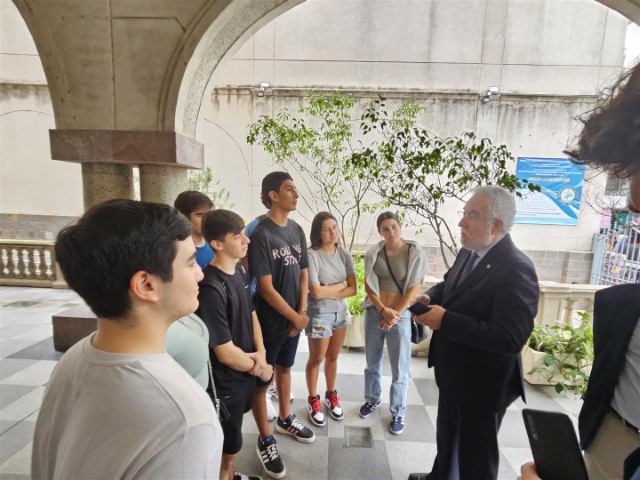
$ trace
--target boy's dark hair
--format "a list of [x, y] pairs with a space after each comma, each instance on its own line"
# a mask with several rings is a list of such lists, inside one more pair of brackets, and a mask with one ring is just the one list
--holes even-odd
[[269, 209], [271, 208], [272, 204], [269, 194], [272, 191], [278, 193], [283, 182], [287, 180], [293, 180], [291, 176], [287, 172], [281, 171], [275, 171], [266, 175], [262, 180], [261, 195], [261, 200], [264, 206]]
[[236, 235], [242, 232], [245, 227], [243, 219], [237, 213], [227, 210], [221, 209], [217, 209], [205, 213], [202, 218], [201, 230], [206, 242], [210, 244], [212, 240], [224, 241], [224, 237], [229, 233]]
[[174, 202], [174, 206], [177, 210], [188, 218], [190, 218], [191, 213], [198, 208], [204, 206], [211, 209], [214, 205], [211, 199], [206, 195], [197, 191], [184, 191], [178, 195]]
[[[319, 249], [322, 245], [321, 237], [322, 229], [322, 225], [325, 220], [331, 219], [337, 222], [336, 217], [329, 212], [324, 211], [318, 213], [314, 218], [312, 222], [310, 233], [310, 248], [315, 250]], [[336, 244], [337, 246], [340, 242], [339, 238]]]
[[58, 234], [55, 246], [55, 253], [66, 281], [85, 301], [98, 317], [113, 319], [125, 317], [131, 309], [129, 290], [130, 279], [137, 271], [144, 271], [158, 276], [167, 283], [172, 280], [172, 265], [177, 253], [177, 242], [185, 240], [191, 233], [191, 226], [187, 219], [176, 210], [167, 205], [127, 200], [111, 200], [92, 207], [82, 216], [76, 224], [65, 227]]

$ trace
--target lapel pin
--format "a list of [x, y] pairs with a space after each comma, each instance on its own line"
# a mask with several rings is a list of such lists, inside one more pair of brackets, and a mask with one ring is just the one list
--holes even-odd
[[487, 270], [491, 268], [491, 264], [487, 264], [486, 267]]

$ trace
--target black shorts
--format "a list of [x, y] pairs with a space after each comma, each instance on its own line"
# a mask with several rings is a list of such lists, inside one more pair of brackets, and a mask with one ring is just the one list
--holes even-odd
[[[275, 342], [269, 343], [265, 343], [266, 357], [266, 362], [273, 366], [280, 366], [285, 368], [289, 368], [294, 365], [300, 334], [293, 337], [287, 336]], [[256, 378], [256, 384], [263, 387], [270, 384], [271, 380], [264, 382], [257, 377]]]
[[218, 389], [217, 394], [220, 402], [224, 404], [229, 414], [229, 418], [225, 420], [220, 420], [224, 436], [223, 447], [223, 453], [231, 455], [235, 454], [241, 450], [243, 441], [242, 434], [243, 415], [251, 410], [253, 401], [253, 393], [255, 385], [255, 380], [252, 376], [248, 381], [235, 383], [233, 384], [233, 388], [222, 390]]

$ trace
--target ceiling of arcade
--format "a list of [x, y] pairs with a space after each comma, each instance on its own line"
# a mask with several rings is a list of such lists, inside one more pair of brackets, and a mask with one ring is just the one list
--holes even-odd
[[[127, 0], [13, 0], [32, 34], [43, 64], [53, 103], [57, 128], [119, 130], [175, 131], [193, 137], [198, 113], [208, 81], [222, 58], [231, 53], [262, 26], [304, 0], [184, 0], [180, 2], [169, 0], [131, 2]], [[640, 24], [640, 0], [597, 0], [602, 3]]]

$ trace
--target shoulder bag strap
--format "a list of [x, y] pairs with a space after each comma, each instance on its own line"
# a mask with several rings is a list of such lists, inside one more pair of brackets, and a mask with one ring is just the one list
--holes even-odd
[[403, 293], [403, 290], [393, 272], [390, 264], [386, 250], [386, 244], [383, 248], [384, 257], [390, 274], [396, 286], [401, 294]]

